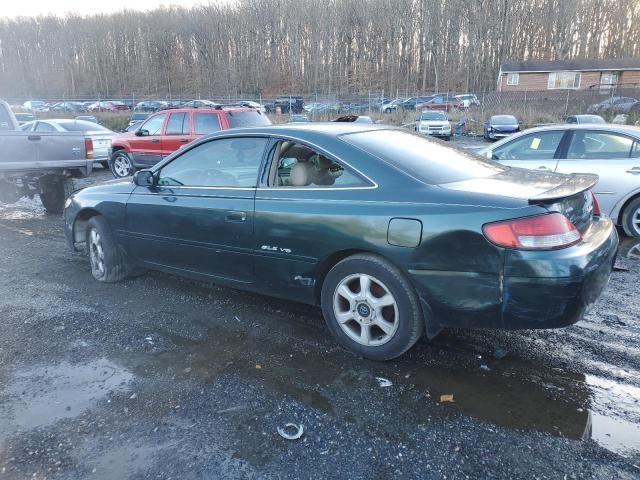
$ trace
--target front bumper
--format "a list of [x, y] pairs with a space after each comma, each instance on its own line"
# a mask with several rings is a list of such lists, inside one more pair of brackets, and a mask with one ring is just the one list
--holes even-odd
[[419, 130], [420, 134], [438, 137], [449, 137], [453, 134], [451, 130]]
[[564, 249], [549, 251], [535, 251], [505, 250], [503, 274], [467, 272], [409, 271], [421, 299], [429, 332], [444, 327], [516, 329], [532, 329], [564, 327], [577, 322], [584, 316], [589, 306], [597, 300], [607, 285], [617, 253], [618, 237], [612, 221], [607, 217], [594, 222], [584, 235], [581, 243]]

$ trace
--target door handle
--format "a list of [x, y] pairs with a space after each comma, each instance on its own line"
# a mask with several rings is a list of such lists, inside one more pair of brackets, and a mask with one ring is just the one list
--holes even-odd
[[634, 167], [626, 171], [626, 172], [632, 174], [636, 175], [640, 175], [640, 167]]
[[188, 143], [189, 141], [189, 139], [187, 138], [181, 138], [180, 141], [182, 143]]
[[151, 140], [151, 143], [158, 144], [156, 143], [160, 143], [160, 139], [157, 139], [155, 138]]
[[225, 219], [229, 222], [245, 222], [247, 218], [247, 216], [246, 212], [240, 211], [227, 211]]
[[42, 137], [39, 135], [30, 135], [27, 137], [29, 141], [37, 141], [41, 140]]

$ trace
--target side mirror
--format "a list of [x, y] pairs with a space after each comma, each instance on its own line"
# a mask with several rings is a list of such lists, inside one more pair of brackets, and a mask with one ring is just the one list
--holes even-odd
[[139, 129], [135, 131], [135, 135], [138, 136], [149, 136], [149, 131], [145, 129]]
[[155, 185], [155, 178], [151, 170], [141, 170], [134, 173], [133, 179], [134, 183], [138, 186], [142, 186], [149, 187]]

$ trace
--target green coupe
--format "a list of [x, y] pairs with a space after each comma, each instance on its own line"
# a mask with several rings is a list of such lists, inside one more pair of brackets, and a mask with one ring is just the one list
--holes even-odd
[[399, 129], [349, 123], [315, 123], [230, 130], [194, 141], [149, 170], [140, 171], [133, 177], [90, 187], [73, 194], [65, 203], [65, 232], [71, 248], [88, 252], [93, 278], [103, 282], [117, 282], [136, 269], [151, 269], [197, 278], [294, 301], [320, 305], [329, 329], [342, 346], [369, 359], [387, 360], [406, 352], [425, 332], [430, 339], [445, 327], [486, 328], [546, 328], [566, 326], [578, 321], [607, 285], [619, 241], [611, 220], [601, 215], [591, 190], [598, 177], [587, 175], [565, 175], [510, 168]]

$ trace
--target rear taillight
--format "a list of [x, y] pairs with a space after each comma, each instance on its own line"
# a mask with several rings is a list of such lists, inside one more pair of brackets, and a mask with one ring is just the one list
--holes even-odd
[[86, 159], [94, 159], [93, 143], [92, 139], [89, 137], [85, 137], [85, 155]]
[[484, 235], [493, 243], [501, 247], [528, 250], [547, 250], [564, 248], [581, 241], [581, 234], [569, 219], [560, 213], [551, 213], [542, 215], [521, 218], [485, 224], [483, 228]]
[[591, 192], [592, 194], [592, 208], [593, 208], [592, 212], [593, 216], [601, 216], [601, 211], [600, 207], [599, 202], [595, 193]]

